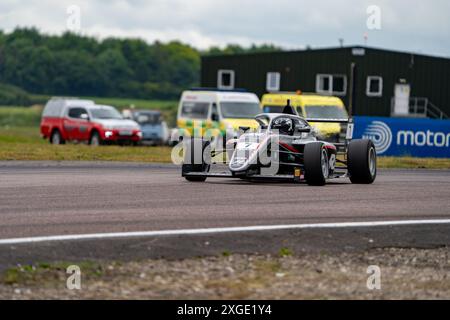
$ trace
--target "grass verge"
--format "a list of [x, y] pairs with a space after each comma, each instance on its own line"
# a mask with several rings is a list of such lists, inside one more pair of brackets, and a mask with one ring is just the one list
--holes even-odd
[[383, 168], [393, 168], [416, 169], [450, 169], [450, 159], [442, 158], [423, 158], [401, 157], [378, 157], [378, 167]]
[[36, 145], [36, 144], [23, 143], [21, 144], [11, 144], [6, 148], [0, 143], [0, 161], [55, 161], [108, 161], [131, 162], [167, 163], [171, 162], [170, 154], [172, 149], [168, 147], [130, 147], [108, 146], [95, 148], [85, 145], [71, 145], [55, 146], [43, 144]]
[[141, 162], [153, 162], [166, 163], [171, 162], [171, 148], [167, 147], [135, 147], [105, 146], [94, 148], [84, 144], [70, 144], [58, 146], [50, 145], [47, 141], [40, 138], [39, 133], [39, 128], [33, 127], [10, 128], [0, 128], [0, 160], [3, 161], [21, 160], [26, 161], [95, 161], [118, 161]]
[[10, 127], [33, 126], [39, 126], [41, 117], [42, 110], [42, 106], [25, 107], [1, 106], [0, 109], [0, 127], [10, 126]]
[[[64, 283], [63, 279], [67, 277], [66, 272], [67, 268], [74, 264], [63, 262], [57, 263], [37, 263], [33, 265], [23, 265], [7, 269], [2, 276], [1, 281], [3, 284], [12, 286], [15, 285], [32, 285], [36, 283], [42, 283], [44, 286], [54, 284], [55, 282]], [[86, 261], [75, 264], [84, 272], [85, 276], [92, 278], [101, 278], [105, 273], [104, 266], [95, 262]]]

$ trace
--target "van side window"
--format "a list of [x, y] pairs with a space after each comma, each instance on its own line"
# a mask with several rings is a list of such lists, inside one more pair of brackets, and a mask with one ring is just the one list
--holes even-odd
[[69, 113], [68, 111], [68, 116], [71, 118], [77, 119], [81, 119], [81, 115], [83, 114], [87, 114], [87, 113], [86, 109], [82, 108], [70, 108]]
[[182, 104], [181, 117], [185, 118], [194, 119], [207, 119], [208, 114], [209, 110], [209, 103], [195, 102], [185, 102]]

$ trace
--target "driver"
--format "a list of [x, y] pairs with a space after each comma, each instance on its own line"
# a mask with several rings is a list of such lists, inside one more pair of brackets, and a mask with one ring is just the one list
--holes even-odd
[[279, 119], [275, 119], [272, 126], [272, 129], [277, 130], [278, 130], [280, 134], [287, 135], [293, 135], [294, 133], [294, 124], [292, 119], [288, 118], [277, 118]]

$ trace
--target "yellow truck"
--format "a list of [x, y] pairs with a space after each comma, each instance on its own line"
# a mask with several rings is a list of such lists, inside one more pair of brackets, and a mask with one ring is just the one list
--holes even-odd
[[[290, 100], [291, 105], [295, 108], [299, 115], [308, 119], [348, 119], [348, 114], [344, 104], [341, 99], [333, 96], [325, 96], [314, 94], [307, 94], [299, 92], [294, 93], [271, 93], [263, 95], [261, 102], [262, 109], [264, 113], [281, 113], [288, 100]], [[340, 123], [318, 123], [310, 122], [311, 125], [315, 127], [318, 132], [319, 137], [324, 140], [332, 142], [339, 142], [342, 129]]]

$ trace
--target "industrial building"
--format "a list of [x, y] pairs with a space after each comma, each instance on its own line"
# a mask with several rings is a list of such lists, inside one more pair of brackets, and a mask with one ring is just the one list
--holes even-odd
[[450, 114], [450, 59], [413, 53], [391, 51], [366, 47], [341, 47], [343, 48], [313, 49], [293, 51], [213, 56], [204, 56], [202, 60], [201, 81], [202, 87], [216, 87], [224, 90], [242, 88], [256, 93], [260, 96], [268, 92], [283, 92], [302, 91], [337, 96], [341, 98], [354, 115], [394, 117], [418, 117], [447, 119]]

